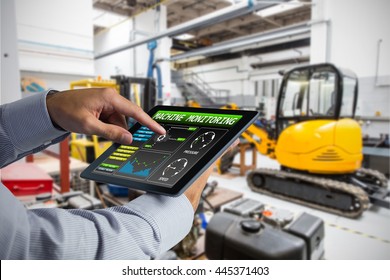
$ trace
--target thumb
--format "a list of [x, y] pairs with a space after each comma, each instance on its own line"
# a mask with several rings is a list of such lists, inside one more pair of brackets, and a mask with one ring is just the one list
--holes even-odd
[[99, 119], [94, 119], [92, 123], [89, 124], [91, 133], [105, 138], [112, 141], [117, 142], [121, 144], [127, 144], [125, 145], [131, 144], [132, 140], [132, 136], [130, 132], [129, 132], [125, 129], [116, 125], [104, 123], [98, 120]]

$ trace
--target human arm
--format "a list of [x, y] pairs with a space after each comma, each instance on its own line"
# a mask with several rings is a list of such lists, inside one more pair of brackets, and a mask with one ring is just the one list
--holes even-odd
[[0, 259], [138, 259], [146, 259], [153, 258], [171, 248], [183, 238], [191, 228], [193, 216], [193, 212], [190, 202], [183, 196], [174, 198], [149, 194], [141, 196], [126, 205], [93, 211], [79, 209], [69, 210], [55, 208], [47, 209], [26, 210], [6, 188], [0, 184]]
[[53, 144], [60, 142], [68, 136], [68, 131], [76, 132], [91, 135], [95, 134], [123, 144], [131, 144], [132, 138], [128, 131], [125, 116], [132, 117], [160, 134], [164, 134], [165, 130], [154, 121], [140, 108], [118, 94], [111, 88], [90, 88], [85, 89], [65, 91], [52, 94], [47, 92], [22, 99], [12, 103], [0, 105], [0, 168], [28, 155], [42, 150]]
[[[146, 258], [154, 257], [175, 245], [187, 234], [192, 225], [193, 213], [192, 203], [183, 195], [176, 198], [147, 194], [124, 206], [95, 211], [52, 209], [26, 210], [5, 187], [0, 185], [0, 259], [17, 259], [21, 258], [36, 259], [90, 259], [99, 258], [112, 259], [116, 258], [123, 259]], [[65, 117], [61, 118], [50, 118], [45, 106], [46, 96], [23, 102], [24, 107], [13, 103], [1, 108], [2, 113], [6, 111], [1, 117], [2, 143], [6, 142], [6, 147], [15, 150], [13, 160], [34, 151], [27, 148], [39, 145], [39, 150], [54, 142], [48, 140], [47, 145], [40, 144], [39, 139], [49, 139], [53, 134], [48, 132], [47, 126], [59, 133], [62, 137], [66, 136], [66, 132], [55, 129], [51, 121], [65, 129], [72, 129], [73, 125], [82, 124], [86, 118], [90, 118], [88, 129], [93, 128], [89, 133], [99, 132], [102, 126], [99, 119], [120, 124], [119, 118], [112, 119], [112, 114], [96, 114], [105, 112], [105, 106], [116, 99], [117, 95], [107, 94], [111, 98], [101, 99], [99, 90], [78, 91], [78, 93], [91, 93], [88, 99], [81, 99], [81, 95], [74, 95], [72, 100], [64, 100], [68, 95], [58, 93], [47, 98], [49, 111], [56, 107], [55, 113], [63, 110]], [[14, 114], [20, 114], [23, 119], [23, 128], [28, 136], [14, 138], [12, 132], [21, 133], [16, 128], [20, 128], [19, 124], [14, 124], [15, 119]], [[93, 108], [91, 113], [84, 105], [88, 104], [88, 100], [99, 100], [104, 103]], [[142, 121], [143, 112], [138, 111], [136, 118], [141, 116], [141, 120], [145, 125], [154, 126], [148, 119]], [[200, 190], [205, 179], [193, 184], [194, 188]], [[66, 116], [66, 108], [73, 110], [77, 116]], [[109, 134], [107, 138], [121, 137], [123, 130], [118, 133]], [[26, 117], [22, 116], [30, 111], [35, 113]], [[29, 137], [36, 141], [35, 145], [29, 142]], [[80, 132], [86, 132], [82, 126]], [[13, 161], [5, 159], [7, 163]], [[60, 98], [54, 98], [57, 94]]]
[[68, 136], [67, 132], [58, 129], [53, 126], [46, 107], [46, 96], [47, 92], [22, 99], [12, 103], [6, 104], [0, 106], [0, 168], [1, 168], [29, 154], [35, 153], [46, 148], [51, 145], [60, 142]]

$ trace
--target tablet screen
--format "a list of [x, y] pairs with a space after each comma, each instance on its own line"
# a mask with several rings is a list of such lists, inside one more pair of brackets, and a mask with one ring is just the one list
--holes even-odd
[[144, 126], [140, 126], [133, 134], [133, 141], [131, 145], [120, 145], [113, 152], [109, 153], [93, 171], [93, 173], [113, 177], [120, 179], [130, 179], [164, 187], [169, 188], [173, 187], [184, 175], [188, 170], [203, 159], [205, 154], [214, 146], [218, 144], [223, 137], [242, 117], [242, 115], [174, 111], [159, 110], [151, 117], [164, 127], [167, 133], [164, 135], [158, 135]]

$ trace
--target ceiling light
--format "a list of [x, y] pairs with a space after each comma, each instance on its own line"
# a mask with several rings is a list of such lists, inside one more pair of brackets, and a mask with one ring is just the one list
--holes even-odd
[[173, 37], [178, 40], [184, 40], [182, 41], [189, 40], [195, 37], [194, 35], [187, 33], [186, 33]]
[[93, 25], [96, 26], [103, 27], [105, 28], [110, 27], [126, 19], [127, 17], [125, 16], [113, 13], [99, 9], [94, 8], [93, 11]]
[[277, 14], [296, 9], [305, 5], [301, 2], [297, 0], [293, 0], [287, 2], [272, 6], [268, 8], [263, 9], [256, 12], [256, 14], [262, 17], [268, 17]]

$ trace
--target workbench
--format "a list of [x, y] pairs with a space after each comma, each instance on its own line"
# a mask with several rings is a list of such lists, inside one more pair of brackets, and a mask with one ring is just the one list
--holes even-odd
[[390, 168], [389, 164], [390, 160], [390, 149], [388, 148], [370, 147], [364, 147], [363, 150], [363, 167], [373, 169], [379, 171], [384, 174], [388, 176], [389, 176]]

